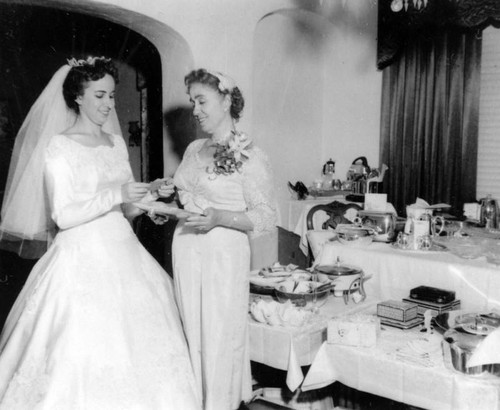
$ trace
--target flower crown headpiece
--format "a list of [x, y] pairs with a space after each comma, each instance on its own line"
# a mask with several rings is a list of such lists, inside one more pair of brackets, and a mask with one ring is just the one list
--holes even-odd
[[218, 87], [221, 92], [225, 92], [226, 91], [230, 92], [236, 87], [235, 83], [233, 79], [219, 72], [206, 69], [207, 73], [217, 78], [219, 81]]
[[73, 67], [94, 66], [97, 60], [98, 61], [108, 62], [112, 60], [103, 56], [99, 57], [91, 57], [89, 56], [86, 60], [82, 59], [77, 60], [76, 58], [68, 59], [67, 60], [68, 66]]

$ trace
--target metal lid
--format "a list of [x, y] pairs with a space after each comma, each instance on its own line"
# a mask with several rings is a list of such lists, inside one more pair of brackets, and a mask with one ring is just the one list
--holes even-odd
[[329, 275], [338, 276], [343, 276], [354, 275], [362, 273], [362, 269], [352, 266], [348, 265], [344, 265], [337, 262], [337, 263], [330, 265], [319, 265], [314, 268], [317, 272]]

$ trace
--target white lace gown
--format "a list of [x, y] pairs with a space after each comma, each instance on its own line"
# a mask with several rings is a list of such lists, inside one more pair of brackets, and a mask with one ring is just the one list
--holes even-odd
[[52, 138], [47, 151], [46, 178], [53, 218], [61, 229], [48, 251], [35, 266], [8, 317], [0, 339], [0, 409], [12, 410], [16, 409], [113, 410], [202, 409], [173, 292], [173, 283], [168, 275], [138, 241], [120, 208], [121, 196], [120, 185], [132, 179], [126, 147], [121, 137], [113, 136], [114, 147], [85, 147], [59, 134]]
[[[224, 410], [237, 409], [241, 401], [251, 399], [251, 380], [247, 330], [249, 289], [250, 252], [248, 234], [236, 230], [217, 227], [206, 233], [198, 233], [180, 221], [175, 231], [173, 243], [173, 258], [175, 290], [190, 349], [191, 358], [199, 386], [203, 389], [204, 410]], [[207, 166], [213, 166], [213, 162], [203, 162], [198, 154], [206, 139], [199, 139], [190, 144], [174, 177], [181, 201], [187, 210], [201, 212], [209, 207], [234, 211], [244, 211], [254, 224], [253, 235], [271, 229], [276, 225], [276, 210], [270, 165], [264, 153], [256, 147], [250, 149], [250, 158], [245, 161], [240, 173], [215, 176], [206, 172]]]

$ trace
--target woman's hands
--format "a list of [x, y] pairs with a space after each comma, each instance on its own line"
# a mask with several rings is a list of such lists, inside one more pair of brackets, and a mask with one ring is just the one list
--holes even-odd
[[245, 232], [253, 230], [253, 223], [244, 212], [231, 211], [212, 208], [207, 208], [204, 212], [204, 214], [199, 216], [191, 216], [186, 219], [185, 225], [192, 227], [202, 233], [210, 231], [213, 227], [220, 226]]
[[155, 181], [151, 182], [150, 187], [151, 192], [153, 193], [157, 192], [160, 197], [165, 198], [170, 197], [175, 191], [175, 187], [173, 182], [173, 178], [162, 178], [160, 179], [156, 179]]
[[136, 202], [142, 199], [147, 193], [150, 189], [150, 183], [134, 182], [129, 182], [121, 186], [122, 199], [123, 203], [129, 203]]
[[199, 216], [191, 216], [186, 219], [185, 225], [190, 226], [197, 230], [201, 232], [207, 232], [220, 224], [220, 216], [223, 211], [212, 208], [207, 208], [204, 212], [204, 214]]

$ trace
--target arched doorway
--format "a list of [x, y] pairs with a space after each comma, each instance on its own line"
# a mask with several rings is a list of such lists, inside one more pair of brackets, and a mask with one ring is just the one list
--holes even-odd
[[[0, 200], [3, 195], [14, 138], [27, 112], [54, 72], [70, 57], [80, 58], [89, 55], [105, 55], [114, 59], [119, 67], [121, 80], [117, 93], [117, 109], [124, 137], [128, 143], [131, 161], [136, 179], [147, 181], [163, 176], [163, 147], [162, 130], [163, 126], [161, 61], [157, 50], [147, 39], [129, 28], [100, 18], [72, 11], [15, 3], [0, 2], [0, 80], [3, 85], [0, 90]], [[0, 251], [0, 327], [35, 261], [21, 259], [9, 252]], [[136, 141], [128, 135], [130, 122], [138, 122], [141, 137]], [[163, 253], [162, 247], [150, 250], [156, 256], [162, 257], [157, 252]]]

